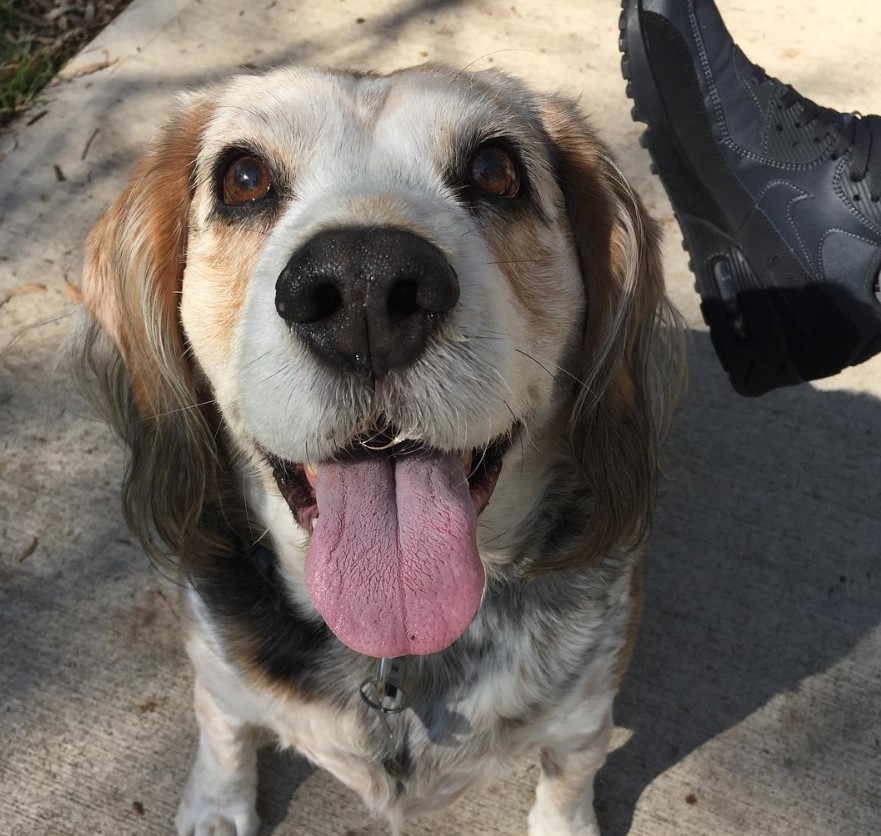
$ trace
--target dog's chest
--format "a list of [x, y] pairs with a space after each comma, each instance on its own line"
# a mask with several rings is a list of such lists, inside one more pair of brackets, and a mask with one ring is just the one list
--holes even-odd
[[421, 702], [397, 714], [384, 716], [356, 700], [339, 709], [313, 705], [275, 714], [270, 725], [282, 745], [296, 749], [357, 792], [374, 812], [388, 814], [395, 810], [408, 817], [444, 807], [470, 787], [510, 771], [519, 756], [541, 744], [591, 732], [600, 725], [607, 702], [603, 699], [593, 700], [590, 694], [607, 695], [615, 658], [612, 645], [589, 660], [582, 674], [563, 688], [557, 683], [529, 687], [523, 682], [515, 683], [511, 672], [484, 678], [457, 701]]
[[294, 748], [357, 792], [374, 812], [407, 816], [443, 807], [467, 788], [510, 769], [518, 756], [533, 748], [592, 734], [601, 722], [616, 684], [615, 671], [631, 615], [630, 586], [631, 560], [626, 556], [614, 565], [610, 561], [602, 572], [555, 578], [526, 589], [514, 586], [489, 593], [475, 622], [448, 652], [407, 662], [404, 684], [409, 697], [407, 709], [386, 719], [362, 700], [358, 692], [373, 663], [333, 642], [327, 643], [308, 678], [270, 684], [265, 675], [254, 680], [230, 663], [221, 634], [210, 627], [210, 614], [191, 596], [196, 617], [188, 648], [199, 678], [229, 715], [251, 725], [270, 730], [283, 746]]
[[263, 719], [285, 746], [295, 748], [360, 794], [371, 810], [386, 813], [396, 810], [407, 816], [441, 808], [469, 787], [510, 770], [517, 758], [532, 748], [591, 734], [601, 724], [614, 683], [616, 661], [622, 647], [629, 610], [626, 590], [630, 580], [625, 575], [599, 599], [589, 600], [560, 627], [551, 627], [552, 619], [533, 617], [529, 608], [480, 621], [460, 644], [459, 652], [446, 666], [409, 663], [404, 675], [412, 698], [404, 711], [384, 717], [358, 697], [359, 677], [340, 679], [337, 687], [351, 689], [352, 697], [334, 706], [323, 700], [297, 705], [276, 705]]

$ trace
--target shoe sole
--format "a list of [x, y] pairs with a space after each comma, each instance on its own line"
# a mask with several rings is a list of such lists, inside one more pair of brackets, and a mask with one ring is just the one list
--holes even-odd
[[[651, 159], [650, 171], [659, 177], [672, 205], [683, 236], [682, 246], [691, 255], [688, 265], [696, 280], [695, 288], [701, 299], [701, 313], [718, 356], [736, 391], [742, 395], [757, 396], [779, 387], [801, 383], [804, 378], [786, 356], [786, 345], [780, 329], [777, 310], [735, 239], [711, 219], [724, 217], [722, 210], [693, 170], [678, 142], [649, 63], [642, 35], [638, 0], [623, 0], [619, 22], [622, 75], [627, 83], [626, 94], [634, 103], [631, 113], [632, 120], [648, 126], [639, 138], [640, 145], [647, 150]], [[678, 211], [676, 206], [687, 206], [689, 211]]]

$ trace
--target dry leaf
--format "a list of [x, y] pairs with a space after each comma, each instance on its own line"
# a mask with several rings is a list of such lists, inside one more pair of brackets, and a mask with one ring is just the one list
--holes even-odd
[[100, 61], [94, 62], [77, 67], [68, 73], [60, 73], [58, 77], [64, 81], [71, 81], [78, 78], [92, 74], [114, 65], [120, 61], [118, 57], [111, 60], [108, 53], [105, 50], [105, 59]]
[[81, 154], [81, 160], [85, 161], [90, 147], [92, 143], [96, 137], [100, 132], [100, 128], [95, 128], [85, 144], [85, 145]]
[[23, 284], [13, 288], [4, 295], [0, 297], [0, 308], [4, 305], [11, 299], [15, 297], [20, 296], [38, 293], [46, 293], [46, 288], [45, 284], [33, 282]]
[[67, 277], [63, 277], [64, 284], [63, 289], [66, 296], [71, 303], [80, 303], [82, 300], [82, 290], [68, 280]]
[[32, 536], [30, 540], [17, 551], [14, 556], [15, 562], [21, 563], [33, 554], [39, 543], [37, 536]]
[[13, 297], [38, 293], [46, 293], [46, 285], [42, 283], [34, 282], [25, 283], [10, 290], [7, 295], [11, 298]]

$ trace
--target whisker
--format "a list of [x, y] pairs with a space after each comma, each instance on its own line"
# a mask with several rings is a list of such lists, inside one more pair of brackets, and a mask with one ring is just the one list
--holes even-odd
[[522, 48], [503, 48], [487, 53], [476, 58], [464, 66], [455, 76], [453, 80], [455, 81], [472, 66], [483, 59], [505, 52], [525, 52], [536, 56], [536, 51]]
[[483, 266], [496, 265], [532, 264], [544, 263], [542, 259], [523, 259], [521, 260], [500, 260], [485, 262]]
[[[583, 388], [589, 390], [588, 384], [580, 378], [566, 369], [551, 361], [547, 361], [561, 372], [575, 381]], [[528, 353], [520, 349], [515, 349], [515, 351], [531, 360], [541, 367], [545, 371], [556, 381], [557, 375], [552, 372], [540, 361]]]
[[503, 537], [507, 536], [510, 532], [510, 528], [506, 530], [495, 534], [495, 536], [484, 542], [486, 546], [498, 540]]
[[253, 532], [249, 510], [248, 499], [248, 493], [246, 484], [247, 480], [247, 474], [242, 474], [242, 494], [243, 508], [249, 534], [250, 536]]
[[260, 385], [267, 383], [270, 380], [280, 374], [288, 372], [290, 368], [289, 362], [284, 362], [286, 363], [259, 382]]
[[[511, 388], [507, 381], [504, 377], [497, 369], [493, 369], [493, 371], [511, 395], [515, 394]], [[513, 416], [514, 414], [506, 402], [503, 401]], [[515, 424], [516, 422], [516, 416], [515, 418]]]
[[242, 367], [242, 371], [246, 370], [266, 357], [272, 352], [272, 349], [269, 349], [254, 359], [249, 361]]
[[472, 234], [482, 231], [480, 227], [475, 226], [467, 230], [459, 235], [460, 239]]
[[[263, 532], [260, 535], [255, 541], [253, 541], [252, 545], [256, 545], [260, 543], [269, 533], [269, 528], [264, 528]], [[268, 496], [270, 494], [265, 494]]]
[[188, 411], [200, 408], [207, 405], [217, 403], [216, 399], [213, 398], [208, 400], [164, 412], [152, 414], [147, 418], [140, 418], [134, 423], [140, 423], [144, 421]]
[[[523, 430], [518, 435], [518, 440], [520, 448], [520, 463], [519, 470], [521, 478], [522, 478], [525, 461], [525, 450], [523, 440]], [[520, 423], [511, 407], [506, 400], [502, 399], [502, 402], [505, 406], [511, 415], [513, 420], [512, 428]], [[508, 384], [503, 380], [506, 386]]]

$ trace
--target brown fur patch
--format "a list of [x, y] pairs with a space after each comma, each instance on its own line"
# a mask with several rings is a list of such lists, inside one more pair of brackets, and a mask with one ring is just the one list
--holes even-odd
[[505, 276], [513, 292], [514, 297], [526, 314], [531, 328], [546, 331], [549, 325], [545, 322], [547, 307], [545, 283], [535, 280], [536, 271], [543, 265], [556, 264], [557, 258], [541, 240], [541, 221], [533, 215], [526, 212], [506, 218], [503, 224], [487, 226], [483, 231], [496, 264]]
[[[192, 170], [203, 130], [212, 112], [212, 106], [203, 100], [167, 126], [149, 154], [141, 163], [124, 191], [93, 229], [86, 243], [86, 266], [83, 285], [84, 305], [121, 353], [131, 378], [133, 394], [140, 412], [145, 418], [161, 410], [163, 383], [146, 347], [153, 345], [160, 339], [170, 337], [182, 357], [182, 340], [177, 315], [177, 304], [185, 257]], [[162, 322], [151, 322], [151, 315], [158, 315]]]
[[232, 348], [232, 336], [238, 324], [250, 280], [264, 242], [261, 233], [245, 228], [217, 224], [211, 230], [200, 233], [198, 244], [194, 245], [184, 278], [188, 292], [195, 295], [194, 303], [198, 308], [198, 318], [188, 321], [188, 337], [199, 349], [200, 355], [210, 357], [213, 362], [223, 363], [229, 358]]
[[[657, 226], [635, 193], [625, 191], [625, 185], [610, 165], [610, 154], [599, 142], [582, 116], [570, 102], [553, 101], [543, 114], [546, 127], [556, 146], [562, 166], [567, 208], [579, 250], [588, 293], [588, 318], [585, 331], [586, 356], [593, 356], [601, 341], [609, 318], [618, 306], [622, 289], [620, 282], [626, 260], [636, 255], [641, 259], [641, 269], [631, 302], [630, 325], [627, 330], [627, 361], [633, 363], [638, 326], [652, 317], [664, 294], [664, 287]], [[621, 206], [632, 217], [637, 233], [635, 241], [617, 221], [616, 215]]]
[[[635, 546], [647, 536], [654, 506], [658, 463], [658, 443], [661, 430], [654, 412], [666, 413], [663, 404], [650, 404], [649, 396], [654, 353], [662, 348], [653, 338], [657, 320], [665, 309], [657, 229], [638, 198], [629, 188], [606, 150], [572, 101], [551, 99], [541, 115], [554, 149], [569, 222], [577, 245], [587, 302], [582, 361], [578, 377], [589, 384], [573, 394], [571, 425], [574, 448], [593, 498], [593, 509], [583, 548], [552, 568], [581, 565], [602, 556], [616, 546]], [[679, 356], [671, 352], [665, 375], [674, 378]], [[675, 399], [672, 385], [661, 397]]]

